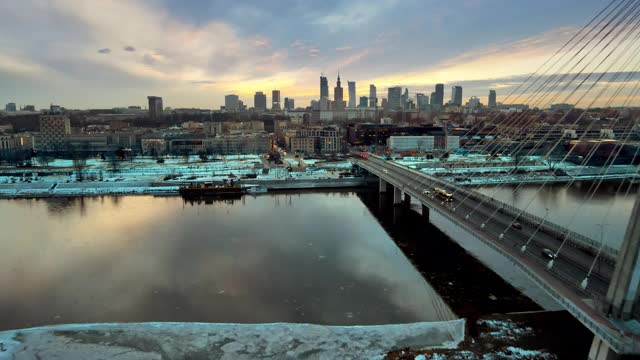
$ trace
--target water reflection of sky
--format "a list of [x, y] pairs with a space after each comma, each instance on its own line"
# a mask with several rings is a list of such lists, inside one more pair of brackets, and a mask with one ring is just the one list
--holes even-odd
[[[619, 182], [604, 183], [594, 192], [590, 191], [592, 183], [583, 183], [575, 183], [568, 187], [563, 184], [550, 184], [545, 186], [539, 191], [541, 185], [526, 185], [515, 191], [516, 185], [510, 185], [498, 187], [479, 187], [478, 189], [483, 193], [520, 208], [525, 208], [529, 212], [544, 218], [546, 210], [549, 208], [548, 219], [558, 224], [572, 229], [597, 241], [602, 237], [607, 245], [619, 248], [623, 239], [638, 189], [636, 185], [631, 188], [628, 195], [624, 196], [628, 187], [626, 182], [622, 187], [622, 191], [618, 192]], [[606, 224], [603, 230], [600, 224]]]
[[380, 324], [447, 319], [453, 316], [440, 299], [416, 271], [356, 196], [350, 192], [282, 194], [243, 198], [232, 203], [189, 204], [176, 197], [107, 197], [64, 199], [0, 201], [0, 224], [4, 233], [0, 243], [0, 328], [12, 328], [51, 323], [125, 321], [298, 322], [332, 324]]

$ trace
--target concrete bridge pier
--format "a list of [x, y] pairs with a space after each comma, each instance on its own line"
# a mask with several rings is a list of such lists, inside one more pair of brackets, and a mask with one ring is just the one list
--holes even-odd
[[394, 206], [392, 209], [393, 213], [393, 224], [399, 224], [401, 221], [404, 215], [404, 211], [405, 212], [403, 208], [398, 206]]
[[404, 196], [404, 201], [403, 199], [404, 205], [409, 206], [410, 206], [411, 202], [411, 196], [407, 193], [405, 191]]
[[589, 360], [615, 360], [619, 358], [617, 354], [613, 351], [611, 349], [605, 342], [595, 335], [594, 336], [588, 357]]
[[379, 178], [379, 192], [381, 193], [385, 193], [387, 190], [387, 182], [381, 178]]
[[604, 312], [615, 319], [626, 320], [630, 319], [637, 304], [640, 282], [640, 192], [638, 192], [626, 231], [624, 240], [622, 244], [611, 281], [606, 296]]
[[402, 191], [400, 188], [396, 187], [394, 187], [394, 192], [393, 203], [394, 205], [398, 205], [402, 203]]
[[421, 212], [423, 220], [429, 221], [430, 216], [429, 211], [430, 213], [430, 209], [426, 206], [424, 204], [421, 206], [422, 210]]

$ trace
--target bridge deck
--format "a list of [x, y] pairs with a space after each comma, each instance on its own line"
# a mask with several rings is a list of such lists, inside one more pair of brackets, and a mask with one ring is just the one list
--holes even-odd
[[[579, 286], [593, 260], [593, 255], [577, 247], [564, 247], [551, 270], [546, 267], [548, 260], [541, 255], [542, 247], [556, 250], [560, 240], [544, 232], [536, 232], [525, 253], [520, 252], [521, 247], [537, 227], [537, 223], [522, 221], [522, 229], [513, 229], [509, 227], [513, 219], [512, 214], [495, 211], [501, 206], [498, 202], [483, 201], [482, 207], [475, 197], [471, 196], [464, 202], [447, 203], [422, 192], [426, 189], [432, 190], [433, 186], [445, 187], [449, 191], [460, 194], [460, 190], [454, 185], [391, 162], [373, 156], [366, 160], [356, 160], [356, 164], [418, 200], [424, 205], [440, 213], [446, 218], [460, 226], [508, 258], [560, 304], [618, 353], [632, 353], [640, 351], [640, 336], [623, 333], [618, 325], [605, 316], [597, 309], [606, 293], [614, 265], [610, 262], [602, 262], [598, 264], [586, 290]], [[504, 234], [503, 239], [499, 238], [499, 234]], [[472, 213], [467, 220], [468, 213]]]

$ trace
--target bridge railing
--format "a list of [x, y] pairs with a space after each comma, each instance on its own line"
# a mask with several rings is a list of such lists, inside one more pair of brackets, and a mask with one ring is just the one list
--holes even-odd
[[489, 204], [496, 209], [502, 208], [509, 212], [514, 216], [520, 215], [518, 218], [520, 222], [524, 222], [534, 226], [541, 224], [540, 231], [558, 238], [561, 236], [567, 238], [567, 242], [572, 246], [584, 249], [595, 255], [601, 247], [600, 253], [600, 257], [609, 262], [615, 262], [619, 254], [619, 250], [609, 246], [605, 245], [584, 235], [568, 229], [543, 218], [480, 193], [476, 191], [465, 188], [442, 179], [437, 178], [399, 164], [392, 161], [387, 161], [376, 155], [371, 155], [370, 157], [384, 162], [385, 164], [393, 166], [401, 170], [424, 178], [445, 188], [455, 189], [455, 192], [483, 203]]
[[[557, 302], [567, 310], [577, 319], [584, 324], [597, 336], [604, 341], [615, 351], [619, 353], [632, 353], [637, 350], [637, 345], [633, 338], [618, 333], [597, 321], [583, 308], [566, 297], [557, 289], [550, 285], [542, 274], [534, 270], [519, 257], [517, 251], [512, 253], [505, 249], [505, 245], [511, 245], [505, 237], [502, 241], [497, 237], [488, 238], [488, 233], [479, 232], [462, 220], [459, 224], [479, 239], [508, 258], [512, 259], [513, 263], [537, 284]], [[568, 285], [582, 297], [590, 298], [596, 307], [603, 302], [603, 295], [589, 289], [583, 290], [575, 279], [555, 269], [549, 271], [563, 283]], [[419, 190], [415, 190], [410, 187], [405, 191], [427, 203], [432, 201]], [[489, 202], [494, 200], [482, 194], [472, 193], [465, 189], [460, 189], [464, 194], [484, 199]], [[546, 262], [538, 258], [526, 258], [530, 261], [534, 261], [541, 269], [546, 269]], [[442, 186], [451, 186], [438, 178], [428, 178], [432, 183]], [[514, 212], [519, 213], [520, 209], [511, 207]], [[398, 186], [397, 181], [390, 181], [394, 186]], [[412, 169], [402, 169], [411, 171]]]

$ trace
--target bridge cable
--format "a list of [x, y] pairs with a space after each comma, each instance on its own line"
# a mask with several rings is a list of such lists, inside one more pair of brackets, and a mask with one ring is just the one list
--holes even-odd
[[[556, 89], [556, 87], [570, 74], [566, 70], [563, 74], [561, 79], [553, 86], [545, 91], [546, 94], [543, 94], [543, 98]], [[618, 12], [614, 18], [610, 19], [610, 22], [605, 25], [596, 35], [596, 37], [609, 25], [611, 21], [612, 21], [625, 10], [630, 3], [628, 3], [625, 7]], [[586, 53], [577, 63], [573, 65], [569, 72], [573, 70], [578, 64], [584, 60], [589, 53], [595, 49], [595, 46]], [[602, 39], [600, 39], [596, 45], [596, 46], [600, 44], [615, 28], [614, 26]], [[573, 81], [580, 75], [584, 69], [594, 61], [592, 60], [571, 80]], [[517, 145], [515, 153], [517, 154], [524, 145], [524, 143]], [[561, 92], [559, 92], [548, 102], [551, 103], [559, 96], [560, 96]], [[545, 83], [540, 86], [545, 87], [553, 77], [550, 77]], [[462, 201], [463, 204], [472, 193], [468, 193]], [[568, 82], [564, 87], [562, 91], [566, 90], [572, 82]], [[616, 24], [616, 28], [628, 15], [628, 12], [627, 15]], [[579, 53], [585, 48], [587, 44], [584, 45], [578, 53], [573, 56], [574, 57]], [[557, 71], [559, 72], [563, 71], [566, 64]], [[529, 152], [531, 153], [537, 149], [537, 145]], [[537, 143], [540, 143], [547, 139], [545, 137]], [[553, 115], [554, 111], [547, 117], [549, 118]], [[599, 54], [605, 49], [601, 49]], [[474, 174], [480, 171], [478, 171], [471, 173]], [[457, 210], [454, 206], [453, 211]], [[574, 93], [578, 88], [574, 89]], [[636, 5], [634, 9], [638, 6]], [[592, 40], [596, 38], [594, 37]]]
[[[566, 51], [571, 51], [587, 36], [592, 33], [595, 29], [600, 27], [600, 30], [596, 35], [598, 35], [616, 18], [621, 14], [622, 10], [626, 9], [631, 4], [633, 0], [628, 2], [624, 1], [619, 3], [604, 16], [595, 26], [590, 28], [591, 24], [615, 2], [615, 0], [613, 0], [602, 10], [576, 33], [541, 66], [513, 91], [507, 98], [508, 98], [512, 95], [547, 64], [549, 62], [586, 29], [590, 30], [586, 33]], [[547, 85], [554, 77], [560, 73], [569, 62], [567, 62], [554, 74], [550, 76], [547, 76], [547, 80], [530, 95], [526, 101], [529, 102], [534, 98], [536, 93], [543, 87]], [[534, 84], [545, 76], [549, 70], [555, 66], [563, 57], [561, 56], [542, 74], [531, 84], [524, 91], [528, 91], [531, 87]], [[608, 21], [605, 25], [601, 27], [606, 18], [610, 15], [623, 4], [627, 2], [625, 6], [615, 14], [613, 18]], [[594, 37], [577, 52], [572, 58], [578, 55], [585, 49], [586, 45], [594, 39]], [[471, 128], [465, 136], [468, 136], [475, 129]], [[519, 114], [514, 113], [513, 119], [514, 118], [518, 119]], [[485, 145], [485, 149], [491, 145], [491, 141]], [[481, 131], [487, 128], [489, 123], [480, 130]], [[515, 100], [519, 99], [520, 95], [518, 96]], [[511, 114], [506, 117], [508, 119]]]
[[[552, 130], [565, 118], [569, 114], [565, 114], [565, 116], [552, 127], [550, 131], [541, 139], [538, 142], [528, 153], [527, 156], [530, 156], [540, 145], [541, 144], [546, 141]], [[594, 74], [595, 70], [594, 70], [574, 89], [573, 90], [569, 96], [567, 96], [567, 99], [574, 95], [580, 87], [588, 80], [590, 76]], [[562, 90], [563, 91], [567, 89], [571, 83], [573, 81], [578, 77], [580, 76], [583, 70], [593, 62], [593, 60], [592, 60], [578, 73], [577, 73], [569, 83], [566, 84]], [[600, 50], [596, 56], [600, 55], [611, 43], [620, 33], [618, 33], [615, 37], [606, 44], [604, 48]], [[613, 51], [611, 51], [603, 61], [602, 60], [598, 66], [598, 67], [611, 55]], [[479, 203], [469, 215], [473, 213], [482, 203]], [[557, 93], [551, 101], [553, 102], [559, 95], [561, 93]], [[500, 189], [501, 185], [498, 185], [494, 192], [495, 193]], [[471, 193], [467, 193], [467, 195], [463, 201], [461, 202], [463, 202], [469, 197]], [[547, 118], [548, 119], [554, 114], [550, 114]], [[638, 7], [638, 5], [637, 4], [634, 8], [634, 9]], [[525, 145], [521, 144], [520, 148]], [[602, 77], [602, 76], [597, 80], [599, 81]], [[599, 44], [604, 38], [599, 41]], [[593, 85], [592, 86], [588, 91], [592, 89]], [[558, 145], [556, 144], [553, 149]], [[609, 32], [606, 36], [608, 36]], [[584, 96], [580, 99], [584, 98]]]

